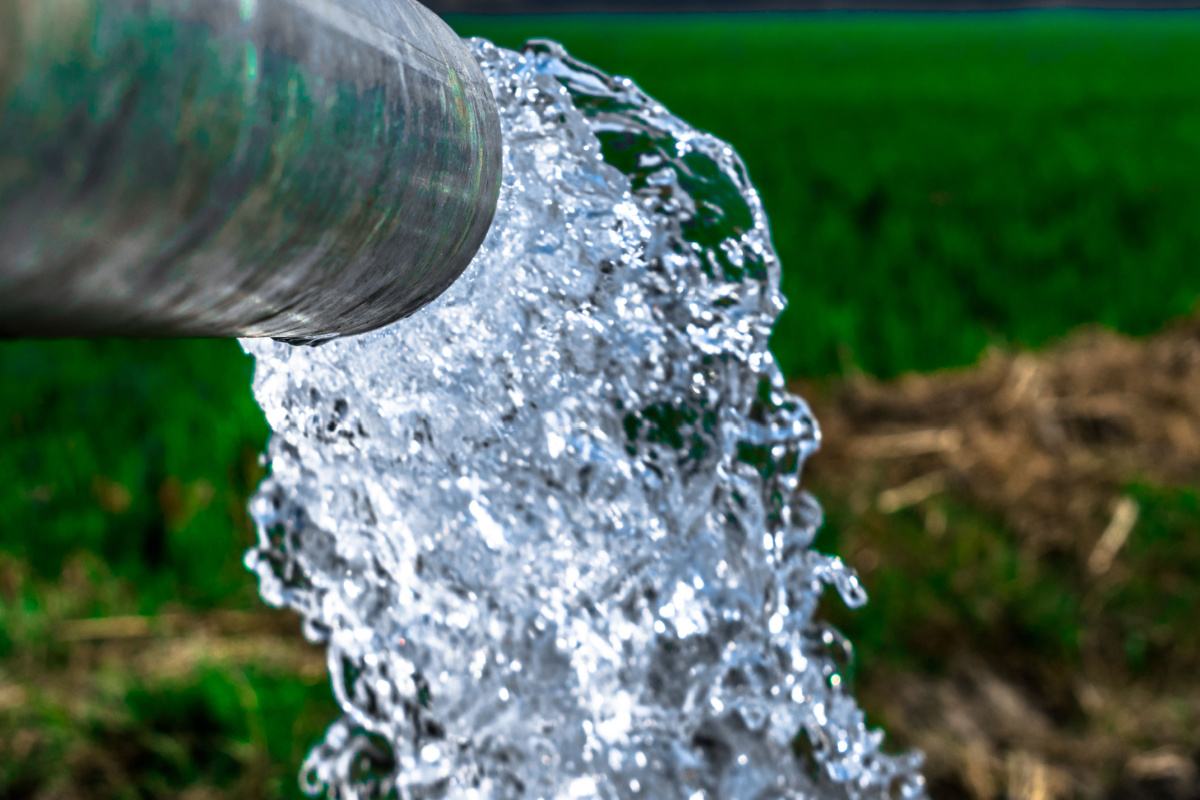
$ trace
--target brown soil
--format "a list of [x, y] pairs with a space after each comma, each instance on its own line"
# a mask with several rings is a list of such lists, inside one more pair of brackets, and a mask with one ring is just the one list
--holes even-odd
[[[892, 492], [878, 499], [886, 509], [911, 504], [948, 484], [998, 514], [1033, 552], [1066, 551], [1088, 563], [1119, 508], [1122, 486], [1135, 477], [1166, 485], [1200, 483], [1200, 321], [1192, 321], [1151, 340], [1135, 340], [1101, 329], [1087, 330], [1043, 354], [991, 352], [977, 368], [929, 375], [913, 375], [885, 384], [862, 378], [847, 380], [831, 392], [797, 387], [812, 402], [824, 432], [823, 451], [813, 466], [834, 481], [869, 486], [864, 474], [882, 469]], [[1098, 572], [1107, 560], [1102, 558], [1091, 562]]]
[[[889, 384], [853, 376], [829, 385], [798, 384], [791, 388], [810, 400], [824, 431], [822, 450], [810, 465], [807, 483], [828, 505], [843, 503], [858, 529], [879, 529], [868, 560], [843, 551], [860, 573], [897, 556], [879, 545], [896, 513], [921, 514], [934, 547], [952, 547], [955, 533], [937, 499], [949, 497], [996, 519], [1013, 547], [1027, 562], [1065, 561], [1078, 579], [1080, 602], [1138, 578], [1122, 560], [1126, 544], [1143, 511], [1126, 490], [1134, 482], [1175, 488], [1200, 485], [1200, 320], [1183, 323], [1149, 340], [1133, 340], [1102, 329], [1088, 329], [1039, 354], [990, 352], [976, 368], [905, 377]], [[1200, 798], [1200, 683], [1191, 660], [1183, 664], [1184, 677], [1132, 677], [1115, 667], [1110, 652], [1081, 640], [1078, 665], [1038, 664], [1041, 655], [1000, 639], [991, 651], [976, 637], [973, 644], [945, 647], [946, 661], [939, 670], [860, 664], [860, 699], [901, 742], [927, 752], [926, 774], [936, 798], [1048, 800], [1071, 797]], [[1089, 636], [1105, 639], [1106, 616], [1095, 614]], [[868, 533], [848, 540], [863, 553]]]

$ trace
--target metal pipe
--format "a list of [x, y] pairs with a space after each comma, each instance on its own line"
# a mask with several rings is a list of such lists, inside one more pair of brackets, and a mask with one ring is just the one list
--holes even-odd
[[499, 119], [485, 79], [464, 43], [434, 14], [412, 0], [0, 0], [0, 336], [268, 336], [308, 341], [369, 331], [410, 314], [445, 290], [464, 270], [486, 234], [498, 199], [501, 166]]

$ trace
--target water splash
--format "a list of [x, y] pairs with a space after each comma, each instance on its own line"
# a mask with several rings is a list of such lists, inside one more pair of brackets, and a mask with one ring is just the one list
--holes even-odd
[[306, 349], [263, 340], [244, 343], [257, 360], [254, 390], [272, 428], [271, 473], [251, 505], [262, 541], [247, 557], [267, 602], [301, 612], [308, 638], [326, 643], [334, 691], [345, 713], [310, 756], [302, 778], [309, 793], [341, 797], [748, 800], [812, 797], [921, 797], [918, 755], [885, 756], [838, 672], [844, 640], [812, 617], [825, 586], [832, 585], [850, 607], [867, 599], [855, 576], [841, 561], [810, 549], [822, 512], [799, 484], [802, 463], [819, 445], [819, 430], [803, 400], [787, 394], [766, 340], [784, 300], [762, 203], [730, 146], [693, 129], [634, 86], [573, 60], [553, 42], [533, 42], [520, 55], [477, 40], [472, 44], [497, 97], [505, 134], [505, 178], [496, 222], [465, 278], [417, 316], [377, 332]]

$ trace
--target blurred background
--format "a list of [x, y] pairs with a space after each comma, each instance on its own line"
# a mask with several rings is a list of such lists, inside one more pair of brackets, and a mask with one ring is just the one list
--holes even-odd
[[[1062, 10], [991, 13], [728, 13], [801, 4], [661, 1], [655, 10], [691, 13], [529, 15], [535, 11], [646, 10], [646, 2], [445, 0], [436, 6], [459, 32], [516, 48], [528, 37], [558, 38], [578, 57], [634, 79], [678, 114], [730, 141], [742, 152], [771, 218], [789, 303], [772, 343], [794, 389], [812, 401], [827, 437], [806, 478], [828, 513], [817, 547], [843, 555], [862, 575], [872, 601], [852, 614], [832, 595], [822, 612], [856, 643], [855, 689], [872, 722], [887, 728], [892, 748], [922, 747], [933, 800], [1200, 799], [1200, 45], [1200, 13]], [[260, 478], [267, 427], [250, 394], [251, 363], [234, 341], [0, 341], [0, 798], [296, 798], [299, 762], [336, 714], [321, 650], [303, 642], [296, 618], [264, 609], [240, 557], [254, 539], [244, 505]]]

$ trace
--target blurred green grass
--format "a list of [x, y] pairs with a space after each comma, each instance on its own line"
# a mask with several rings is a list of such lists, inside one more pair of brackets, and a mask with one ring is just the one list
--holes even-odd
[[[1092, 320], [1141, 335], [1194, 308], [1200, 285], [1200, 15], [1051, 13], [961, 16], [812, 16], [456, 18], [456, 30], [514, 47], [532, 35], [560, 39], [578, 56], [612, 72], [629, 74], [681, 116], [729, 140], [740, 150], [762, 192], [784, 266], [789, 305], [772, 345], [788, 375], [814, 377], [861, 369], [880, 376], [972, 363], [989, 344], [1037, 346]], [[106, 772], [104, 796], [165, 796], [189, 786], [219, 787], [230, 796], [295, 795], [294, 770], [333, 713], [328, 690], [294, 675], [217, 662], [189, 676], [151, 679], [107, 669], [85, 703], [27, 687], [70, 668], [74, 651], [53, 644], [56, 625], [80, 618], [258, 608], [254, 583], [240, 556], [253, 539], [244, 504], [263, 472], [257, 462], [268, 432], [248, 389], [252, 364], [233, 341], [0, 342], [0, 648], [0, 796]], [[932, 670], [944, 653], [901, 631], [930, 630], [929, 619], [957, 630], [990, 630], [969, 597], [992, 596], [1055, 664], [1071, 665], [1071, 639], [1081, 622], [1070, 582], [1051, 566], [1014, 581], [1013, 551], [998, 523], [967, 510], [952, 511], [962, 547], [904, 550], [917, 524], [872, 532], [894, 544], [875, 579], [873, 602], [849, 619], [865, 661]], [[1180, 610], [1147, 587], [1121, 600], [1131, 631]], [[1171, 508], [1172, 531], [1197, 529], [1194, 495], [1148, 496], [1144, 502]], [[830, 497], [831, 523], [821, 543], [842, 551], [845, 509]], [[4, 692], [15, 685], [36, 696], [21, 706], [5, 705]], [[105, 746], [115, 737], [129, 750], [106, 768]], [[920, 603], [905, 604], [916, 580]], [[1171, 559], [1161, 547], [1146, 558]]]
[[249, 390], [252, 364], [233, 341], [16, 341], [0, 344], [1, 421], [0, 458], [0, 550], [28, 562], [37, 576], [57, 576], [68, 557], [83, 550], [100, 556], [114, 573], [136, 586], [137, 601], [123, 613], [148, 613], [167, 603], [198, 607], [247, 607], [257, 600], [240, 562], [240, 552], [253, 541], [244, 503], [263, 473], [257, 462], [267, 436], [266, 424]]
[[1193, 487], [1163, 487], [1138, 482], [1127, 487], [1127, 496], [1139, 502], [1142, 523], [1120, 556], [1127, 580], [1099, 585], [1073, 559], [1055, 555], [1031, 560], [998, 519], [952, 497], [935, 502], [953, 535], [931, 536], [927, 528], [928, 508], [907, 510], [895, 515], [854, 513], [840, 497], [825, 503], [827, 519], [814, 545], [821, 551], [839, 553], [853, 561], [867, 551], [873, 574], [866, 577], [873, 601], [862, 610], [849, 611], [832, 595], [823, 602], [823, 616], [851, 637], [863, 665], [888, 664], [893, 670], [937, 673], [964, 651], [991, 654], [994, 665], [1010, 674], [1030, 676], [1047, 698], [1070, 698], [1077, 687], [1071, 685], [1084, 670], [1082, 647], [1086, 637], [1098, 634], [1103, 638], [1087, 644], [1109, 669], [1129, 680], [1150, 679], [1160, 691], [1193, 679], [1175, 667], [1200, 661], [1200, 630], [1196, 627], [1200, 600], [1200, 493]]
[[1138, 336], [1193, 308], [1200, 290], [1200, 103], [1200, 14], [1044, 12], [1023, 14], [859, 15], [570, 16], [529, 18], [450, 18], [457, 31], [516, 48], [530, 35], [560, 40], [579, 58], [632, 78], [679, 116], [728, 140], [741, 152], [765, 202], [784, 269], [789, 306], [777, 326], [772, 347], [788, 375], [814, 376], [855, 366], [880, 376], [972, 363], [990, 342], [1035, 347], [1085, 322], [1099, 322]]

